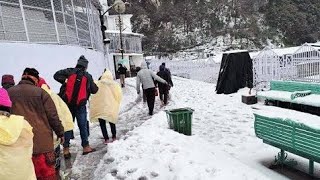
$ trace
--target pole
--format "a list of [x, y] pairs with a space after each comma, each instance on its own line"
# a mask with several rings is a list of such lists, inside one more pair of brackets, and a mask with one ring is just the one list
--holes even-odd
[[122, 32], [122, 24], [121, 15], [119, 12], [118, 16], [119, 20], [119, 24], [120, 36], [120, 49], [122, 60], [124, 58], [124, 54], [123, 56], [124, 51], [123, 47]]
[[60, 38], [57, 24], [56, 15], [54, 5], [53, 0], [51, 0], [51, 5], [53, 16], [55, 28], [57, 39], [58, 44], [60, 44]]
[[22, 14], [23, 23], [24, 23], [25, 32], [26, 34], [27, 42], [30, 42], [29, 34], [27, 26], [25, 12], [24, 11], [23, 4], [22, 0], [19, 0], [20, 9]]
[[100, 24], [101, 22], [100, 26], [101, 24], [102, 38], [103, 36], [102, 42], [103, 40], [103, 43], [106, 38], [105, 32], [106, 30], [106, 26], [104, 26], [104, 16], [101, 11], [100, 9], [99, 12]]

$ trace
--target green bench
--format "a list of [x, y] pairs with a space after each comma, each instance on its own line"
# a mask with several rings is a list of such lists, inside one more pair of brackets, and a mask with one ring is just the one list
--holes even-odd
[[[279, 102], [283, 102], [288, 103], [289, 108], [296, 109], [291, 107], [293, 106], [300, 105], [307, 106], [306, 108], [311, 109], [308, 107], [315, 108], [316, 108], [315, 112], [320, 112], [319, 110], [320, 104], [320, 84], [318, 83], [303, 82], [289, 81], [271, 81], [270, 84], [270, 90], [268, 91], [260, 91], [257, 93], [257, 97], [261, 99], [261, 98], [266, 100], [268, 102], [275, 102], [279, 107]], [[302, 96], [297, 96], [293, 98], [293, 95], [297, 94], [298, 93], [302, 94]], [[304, 94], [307, 90], [309, 93]]]
[[[283, 117], [271, 117], [267, 114], [277, 111], [282, 108], [278, 108], [276, 109], [270, 109], [265, 113], [261, 115], [258, 111], [254, 113], [254, 119], [255, 117], [254, 126], [255, 132], [257, 137], [263, 140], [263, 142], [270, 145], [278, 148], [281, 150], [278, 156], [275, 160], [277, 164], [287, 164], [286, 158], [285, 151], [287, 151], [302, 157], [309, 159], [309, 174], [312, 175], [314, 174], [314, 162], [320, 163], [320, 127], [314, 128], [309, 126], [304, 123], [298, 122], [293, 120], [295, 116], [299, 116], [299, 114], [293, 114], [290, 118], [283, 118], [286, 116], [284, 115], [289, 113], [286, 111], [298, 112], [291, 110], [287, 110], [283, 112], [278, 112], [282, 114]], [[307, 116], [304, 118], [311, 118], [314, 122], [318, 120], [320, 124], [320, 118], [309, 114], [299, 112], [300, 116], [304, 114]]]

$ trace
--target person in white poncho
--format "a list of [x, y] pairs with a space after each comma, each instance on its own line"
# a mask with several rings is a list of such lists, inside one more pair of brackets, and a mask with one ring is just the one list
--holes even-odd
[[[107, 144], [116, 140], [116, 124], [118, 120], [118, 116], [121, 102], [122, 98], [122, 92], [121, 88], [119, 84], [113, 80], [113, 76], [109, 70], [105, 70], [105, 71], [96, 84], [99, 88], [98, 92], [91, 96], [90, 103], [90, 118], [91, 122], [95, 122], [99, 121], [102, 132], [104, 139], [104, 143]], [[108, 121], [110, 125], [112, 134], [112, 140], [110, 140], [108, 135], [106, 125], [106, 121]]]

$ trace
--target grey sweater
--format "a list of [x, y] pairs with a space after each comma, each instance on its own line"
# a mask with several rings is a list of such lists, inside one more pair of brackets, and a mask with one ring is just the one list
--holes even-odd
[[141, 69], [138, 73], [136, 79], [136, 85], [137, 93], [140, 93], [140, 84], [142, 84], [144, 90], [145, 89], [153, 88], [155, 87], [154, 80], [158, 81], [165, 84], [167, 83], [166, 81], [155, 74], [152, 70], [148, 69], [147, 70], [147, 66], [145, 62], [142, 62]]

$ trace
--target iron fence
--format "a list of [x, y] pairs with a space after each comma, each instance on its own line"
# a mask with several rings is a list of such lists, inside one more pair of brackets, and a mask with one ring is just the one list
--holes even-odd
[[91, 48], [103, 51], [102, 34], [100, 28], [99, 12], [93, 5], [90, 0], [0, 0], [0, 40], [5, 41], [12, 41], [38, 43], [68, 44], [77, 45], [88, 48]]

